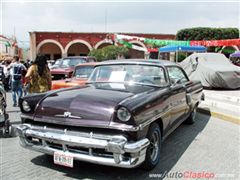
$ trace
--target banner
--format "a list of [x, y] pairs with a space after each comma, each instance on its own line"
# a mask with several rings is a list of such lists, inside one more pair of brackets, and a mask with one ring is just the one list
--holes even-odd
[[10, 47], [11, 45], [8, 40], [6, 40], [0, 39], [0, 42], [2, 42], [6, 45], [4, 46]]
[[229, 46], [240, 45], [240, 39], [228, 39], [226, 40], [211, 40], [195, 41], [190, 41], [190, 45], [193, 46]]
[[[213, 46], [217, 47], [218, 46], [229, 46], [240, 45], [240, 39], [235, 39], [217, 40], [210, 40], [192, 41], [184, 41], [172, 40], [156, 39], [152, 39], [140, 37], [135, 36], [123, 35], [115, 34], [114, 36], [118, 41], [121, 40], [130, 41], [135, 40], [140, 41], [146, 44], [149, 44], [157, 46], [175, 45], [176, 46], [207, 46], [205, 47]], [[128, 45], [132, 47], [131, 43]]]
[[158, 46], [175, 45], [180, 46], [190, 46], [190, 41], [185, 41], [169, 40], [163, 40], [147, 39], [147, 37], [144, 41], [144, 43], [149, 44], [155, 45]]
[[130, 41], [135, 40], [139, 41], [143, 41], [146, 39], [142, 37], [132, 36], [126, 35], [122, 35], [116, 34], [115, 37], [117, 39], [127, 40]]
[[121, 39], [117, 39], [116, 41], [120, 44], [121, 44], [128, 48], [134, 49], [140, 51], [148, 52], [147, 49], [144, 48], [133, 44], [128, 42]]

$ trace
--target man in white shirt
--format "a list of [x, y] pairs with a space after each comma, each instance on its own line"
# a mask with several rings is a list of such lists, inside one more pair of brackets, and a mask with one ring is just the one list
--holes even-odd
[[18, 97], [18, 101], [22, 94], [23, 92], [22, 87], [23, 89], [22, 80], [22, 71], [27, 69], [26, 68], [23, 64], [22, 65], [19, 61], [19, 57], [15, 55], [12, 63], [9, 68], [10, 68], [11, 82], [12, 94], [13, 102], [13, 106], [16, 107], [18, 106], [17, 95]]

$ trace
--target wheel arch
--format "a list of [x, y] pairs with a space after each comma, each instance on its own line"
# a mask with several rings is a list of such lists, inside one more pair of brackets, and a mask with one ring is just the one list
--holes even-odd
[[161, 117], [159, 118], [155, 121], [152, 123], [156, 122], [159, 126], [161, 131], [161, 137], [163, 137], [163, 121]]

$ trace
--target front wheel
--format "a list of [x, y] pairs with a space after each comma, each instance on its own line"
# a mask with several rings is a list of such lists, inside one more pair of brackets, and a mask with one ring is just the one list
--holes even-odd
[[146, 151], [146, 155], [145, 160], [142, 165], [143, 168], [147, 170], [150, 170], [154, 168], [158, 163], [160, 159], [161, 141], [161, 131], [159, 125], [156, 123], [152, 123], [150, 127], [148, 132], [147, 137], [149, 139], [150, 143]]
[[195, 105], [190, 114], [190, 115], [185, 121], [186, 124], [190, 124], [190, 125], [195, 123], [195, 121], [197, 110], [197, 105]]

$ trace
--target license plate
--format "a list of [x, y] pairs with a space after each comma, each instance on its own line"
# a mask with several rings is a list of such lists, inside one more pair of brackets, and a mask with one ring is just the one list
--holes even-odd
[[73, 156], [69, 155], [68, 153], [62, 152], [54, 152], [54, 164], [56, 164], [69, 167], [73, 167]]

